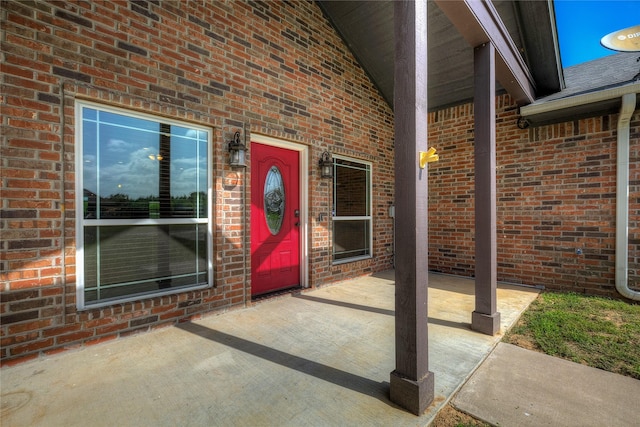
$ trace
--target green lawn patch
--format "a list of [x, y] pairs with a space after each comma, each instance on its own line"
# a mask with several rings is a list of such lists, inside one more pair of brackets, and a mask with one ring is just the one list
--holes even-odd
[[543, 292], [529, 307], [518, 322], [505, 336], [503, 341], [604, 370], [640, 379], [640, 305], [605, 298], [567, 293]]

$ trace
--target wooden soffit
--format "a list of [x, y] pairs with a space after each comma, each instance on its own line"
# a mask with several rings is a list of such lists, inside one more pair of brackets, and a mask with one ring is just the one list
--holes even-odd
[[448, 0], [434, 0], [437, 5], [469, 44], [473, 47], [479, 46], [485, 43], [491, 43], [496, 49], [496, 78], [504, 88], [520, 105], [529, 104], [535, 100], [535, 84], [532, 76], [503, 22], [491, 2], [467, 0], [454, 1]]

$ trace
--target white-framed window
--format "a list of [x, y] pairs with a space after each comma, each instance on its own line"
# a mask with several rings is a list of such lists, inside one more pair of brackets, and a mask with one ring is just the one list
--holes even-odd
[[338, 264], [372, 257], [371, 172], [371, 164], [363, 161], [334, 156], [333, 193], [333, 263]]
[[211, 130], [203, 127], [83, 101], [76, 101], [76, 246], [77, 303], [79, 310], [210, 286], [213, 280], [211, 203], [212, 197]]

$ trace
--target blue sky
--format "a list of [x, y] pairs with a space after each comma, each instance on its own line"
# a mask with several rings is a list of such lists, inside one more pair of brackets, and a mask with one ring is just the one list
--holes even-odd
[[615, 53], [617, 52], [605, 48], [600, 45], [600, 39], [611, 32], [640, 24], [640, 0], [554, 0], [560, 50], [563, 67], [568, 67]]

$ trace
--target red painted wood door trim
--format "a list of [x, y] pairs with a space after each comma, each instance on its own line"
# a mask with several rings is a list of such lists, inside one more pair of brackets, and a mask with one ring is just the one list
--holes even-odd
[[258, 295], [300, 285], [300, 240], [299, 229], [300, 219], [299, 214], [300, 210], [299, 201], [300, 196], [299, 177], [299, 153], [296, 151], [252, 142], [251, 148], [251, 295]]

